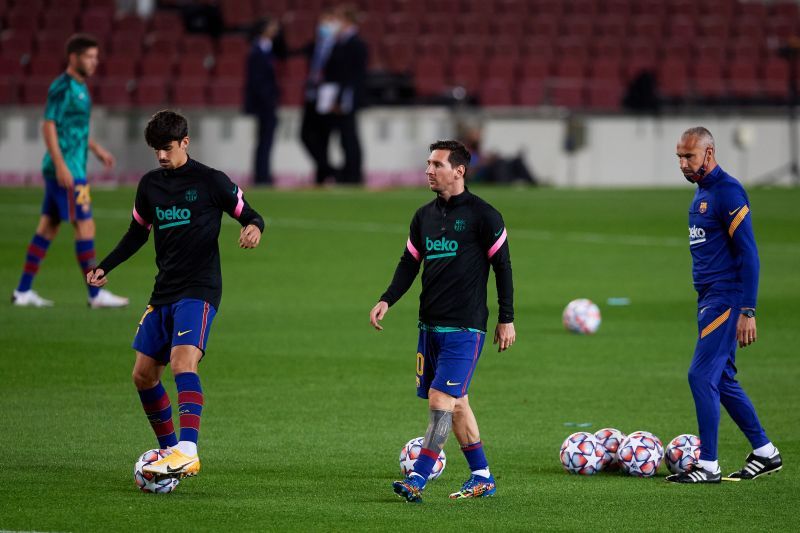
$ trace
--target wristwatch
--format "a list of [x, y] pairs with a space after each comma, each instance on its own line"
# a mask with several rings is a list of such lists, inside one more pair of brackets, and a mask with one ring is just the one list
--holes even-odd
[[741, 314], [749, 318], [754, 318], [755, 316], [755, 309], [751, 308], [745, 308], [741, 309]]

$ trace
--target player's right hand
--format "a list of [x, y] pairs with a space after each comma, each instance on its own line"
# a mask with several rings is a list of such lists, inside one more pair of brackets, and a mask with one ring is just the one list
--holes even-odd
[[96, 268], [88, 272], [86, 276], [87, 284], [94, 287], [100, 287], [104, 286], [108, 282], [107, 278], [103, 269]]
[[56, 179], [58, 183], [62, 188], [71, 189], [74, 185], [74, 179], [71, 172], [67, 166], [63, 163], [56, 166]]
[[383, 319], [389, 308], [388, 303], [383, 301], [379, 301], [372, 309], [370, 313], [370, 322], [373, 327], [377, 330], [383, 330], [383, 328], [378, 322]]

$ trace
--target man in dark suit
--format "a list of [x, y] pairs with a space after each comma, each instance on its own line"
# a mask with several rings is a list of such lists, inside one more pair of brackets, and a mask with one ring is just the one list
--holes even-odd
[[289, 52], [295, 54], [304, 54], [308, 59], [308, 74], [304, 89], [304, 104], [300, 136], [303, 144], [315, 164], [315, 181], [317, 185], [321, 185], [334, 174], [328, 159], [328, 145], [331, 125], [328, 114], [319, 112], [317, 108], [318, 91], [325, 80], [325, 68], [335, 44], [340, 25], [332, 10], [322, 11], [317, 28], [315, 39], [300, 49]]
[[357, 112], [365, 105], [365, 90], [368, 59], [367, 45], [358, 34], [358, 22], [359, 14], [354, 7], [346, 5], [336, 9], [335, 16], [340, 25], [336, 41], [324, 70], [325, 81], [336, 87], [336, 97], [330, 113], [331, 130], [338, 130], [345, 159], [344, 166], [337, 177], [341, 183], [362, 183], [362, 154], [357, 125]]
[[277, 109], [279, 101], [279, 92], [274, 63], [276, 58], [282, 58], [283, 48], [279, 35], [280, 27], [277, 21], [265, 19], [257, 24], [254, 30], [252, 45], [247, 60], [244, 113], [255, 116], [258, 123], [258, 138], [255, 157], [254, 180], [256, 184], [272, 185], [271, 162], [271, 153], [275, 129], [277, 125]]

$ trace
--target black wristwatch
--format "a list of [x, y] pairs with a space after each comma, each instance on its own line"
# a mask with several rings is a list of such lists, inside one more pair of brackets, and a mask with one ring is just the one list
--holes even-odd
[[741, 309], [741, 315], [743, 315], [749, 318], [754, 318], [755, 316], [755, 309], [749, 308], [744, 308], [746, 309]]

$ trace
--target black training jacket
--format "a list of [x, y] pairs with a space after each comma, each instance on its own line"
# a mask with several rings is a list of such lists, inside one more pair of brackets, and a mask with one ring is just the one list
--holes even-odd
[[421, 207], [412, 219], [408, 241], [389, 287], [380, 299], [391, 306], [409, 289], [419, 271], [420, 265], [424, 264], [420, 302], [419, 321], [426, 325], [477, 329], [486, 332], [488, 314], [487, 301], [487, 285], [490, 263], [494, 269], [498, 296], [499, 312], [498, 323], [509, 323], [514, 321], [512, 269], [505, 225], [499, 212], [481, 198], [466, 191], [446, 201], [440, 197]]
[[218, 240], [223, 211], [238, 221], [242, 226], [255, 225], [263, 232], [264, 220], [244, 199], [242, 190], [232, 183], [226, 174], [191, 159], [177, 169], [155, 169], [143, 176], [138, 185], [130, 227], [115, 249], [98, 265], [106, 274], [133, 255], [147, 240], [152, 227], [153, 231], [158, 271], [150, 301], [151, 306], [173, 303], [183, 298], [194, 298], [203, 300], [218, 308], [221, 299], [222, 285]]

